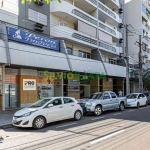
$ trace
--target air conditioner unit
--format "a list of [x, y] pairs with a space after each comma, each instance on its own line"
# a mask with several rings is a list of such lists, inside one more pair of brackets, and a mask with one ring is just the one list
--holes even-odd
[[35, 27], [34, 29], [37, 31], [42, 32], [44, 31], [43, 28], [44, 25], [40, 24], [41, 23], [37, 23], [36, 22]]
[[119, 10], [120, 15], [121, 14], [123, 13], [123, 9], [121, 7]]
[[37, 0], [33, 2], [35, 2], [35, 3], [41, 6], [45, 5], [44, 4], [43, 0]]

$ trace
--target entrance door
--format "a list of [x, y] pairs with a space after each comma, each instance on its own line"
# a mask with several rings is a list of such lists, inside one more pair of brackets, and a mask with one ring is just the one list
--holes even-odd
[[7, 108], [11, 108], [18, 107], [18, 84], [5, 84], [5, 107]]

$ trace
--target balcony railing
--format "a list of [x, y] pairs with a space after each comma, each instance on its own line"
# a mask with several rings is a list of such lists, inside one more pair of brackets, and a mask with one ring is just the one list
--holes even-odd
[[[116, 17], [115, 13], [114, 13], [111, 11], [109, 9], [99, 2], [98, 5], [99, 8], [104, 11], [111, 16], [116, 19]], [[95, 0], [88, 0], [91, 2], [95, 5], [97, 5], [97, 1]]]
[[[89, 43], [95, 45], [97, 45], [97, 40], [92, 39], [85, 36], [81, 35], [77, 33], [73, 33], [72, 36], [73, 38], [77, 38], [78, 39]], [[116, 49], [113, 47], [104, 43], [100, 42], [99, 43], [99, 47], [106, 49], [111, 51], [116, 52]]]
[[[83, 13], [78, 10], [75, 9], [71, 12], [74, 14], [89, 22], [97, 26], [97, 21], [94, 19]], [[99, 27], [104, 30], [114, 35], [116, 35], [116, 32], [110, 28], [99, 22]]]

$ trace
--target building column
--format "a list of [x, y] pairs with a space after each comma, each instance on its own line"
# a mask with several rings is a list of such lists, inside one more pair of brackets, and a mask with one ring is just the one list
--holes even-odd
[[90, 90], [91, 94], [97, 92], [99, 92], [99, 86], [100, 88], [99, 81], [99, 77], [98, 75], [97, 79], [94, 79], [90, 80]]
[[103, 92], [106, 91], [113, 91], [113, 81], [108, 79], [107, 77], [107, 79], [103, 79]]
[[4, 111], [5, 109], [5, 66], [0, 66], [0, 110]]

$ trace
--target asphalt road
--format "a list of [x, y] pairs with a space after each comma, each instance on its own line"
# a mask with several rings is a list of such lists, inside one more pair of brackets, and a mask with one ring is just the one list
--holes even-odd
[[0, 150], [150, 150], [150, 106], [146, 107], [142, 107], [139, 109], [134, 108], [132, 109], [127, 109], [121, 112], [116, 110], [104, 112], [101, 116], [97, 117], [91, 114], [83, 117], [81, 121], [68, 120], [64, 121], [57, 122], [49, 124], [43, 129], [39, 130], [35, 130], [31, 128], [27, 129], [17, 128], [12, 128], [0, 130], [0, 137], [2, 136], [3, 140], [0, 141]]

